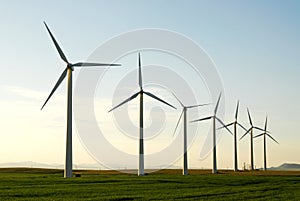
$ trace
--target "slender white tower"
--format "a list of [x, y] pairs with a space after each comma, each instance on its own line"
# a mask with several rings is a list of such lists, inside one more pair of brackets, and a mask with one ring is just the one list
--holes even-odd
[[73, 64], [68, 62], [68, 61], [65, 55], [56, 40], [45, 22], [44, 23], [44, 24], [57, 50], [61, 58], [67, 65], [65, 69], [58, 80], [42, 107], [41, 110], [42, 110], [48, 101], [54, 93], [66, 76], [67, 78], [67, 119], [66, 140], [66, 156], [64, 174], [64, 178], [68, 178], [72, 177], [72, 72], [74, 69], [74, 67], [81, 67], [102, 66], [120, 66], [120, 64], [112, 64], [94, 63], [80, 62]]

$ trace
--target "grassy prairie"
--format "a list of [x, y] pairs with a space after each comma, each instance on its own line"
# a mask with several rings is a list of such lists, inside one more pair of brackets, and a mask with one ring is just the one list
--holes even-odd
[[82, 177], [67, 179], [62, 178], [63, 171], [59, 170], [20, 168], [14, 169], [11, 168], [7, 169], [0, 169], [0, 200], [106, 200], [300, 200], [300, 172], [288, 172], [270, 171], [266, 172], [260, 171], [235, 173], [231, 171], [220, 171], [220, 174], [212, 175], [208, 170], [191, 170], [189, 176], [182, 176], [180, 170], [164, 170], [160, 171], [140, 177], [134, 175], [124, 174], [113, 171], [75, 171]]

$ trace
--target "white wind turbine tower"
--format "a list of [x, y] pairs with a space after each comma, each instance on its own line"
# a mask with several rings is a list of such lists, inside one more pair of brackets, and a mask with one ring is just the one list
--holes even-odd
[[174, 93], [172, 93], [174, 96], [178, 101], [182, 107], [183, 108], [180, 116], [178, 120], [177, 124], [175, 128], [174, 133], [174, 135], [177, 129], [179, 124], [182, 117], [183, 116], [184, 129], [183, 140], [183, 151], [184, 155], [183, 160], [183, 175], [188, 175], [188, 168], [187, 145], [187, 110], [189, 109], [198, 107], [207, 105], [209, 104], [201, 104], [188, 106], [184, 105]]
[[239, 126], [246, 131], [248, 131], [238, 122], [237, 118], [238, 119], [239, 103], [239, 101], [237, 101], [237, 104], [235, 116], [235, 121], [226, 125], [228, 127], [229, 127], [233, 125], [234, 131], [233, 135], [234, 139], [234, 171], [238, 171], [238, 160], [237, 143], [237, 130], [238, 126]]
[[259, 131], [264, 131], [264, 130], [258, 127], [254, 126], [253, 125], [249, 110], [247, 107], [248, 118], [249, 118], [250, 127], [247, 131], [240, 139], [240, 140], [244, 138], [249, 132], [250, 134], [250, 154], [251, 166], [251, 170], [254, 170], [254, 157], [253, 142], [253, 135], [254, 129], [261, 130]]
[[65, 78], [67, 75], [67, 127], [66, 148], [66, 157], [64, 173], [64, 178], [68, 178], [72, 177], [72, 72], [74, 69], [74, 67], [81, 67], [102, 66], [120, 66], [120, 64], [114, 64], [92, 63], [80, 62], [73, 64], [68, 62], [68, 61], [62, 50], [53, 35], [45, 22], [44, 23], [49, 34], [61, 58], [67, 65], [65, 69], [61, 75], [58, 80], [47, 99], [46, 100], [41, 109], [42, 110], [48, 101], [59, 86]]
[[216, 120], [225, 128], [232, 134], [232, 133], [222, 121], [216, 116], [218, 107], [221, 97], [221, 92], [220, 94], [214, 110], [214, 115], [212, 116], [207, 117], [191, 121], [192, 122], [197, 122], [212, 119], [213, 121], [213, 166], [212, 173], [215, 174], [217, 173], [217, 161], [216, 144]]
[[266, 146], [267, 146], [266, 143], [266, 138], [267, 136], [272, 139], [272, 140], [278, 144], [279, 144], [271, 135], [266, 132], [268, 132], [267, 129], [267, 118], [266, 116], [264, 131], [263, 133], [258, 135], [253, 138], [255, 138], [263, 136], [264, 138], [263, 137], [264, 151], [264, 169], [266, 172], [267, 168], [267, 161]]
[[143, 125], [144, 121], [143, 120], [143, 106], [144, 108], [143, 96], [144, 94], [165, 104], [175, 109], [177, 109], [175, 107], [161, 99], [149, 92], [144, 91], [143, 88], [142, 78], [141, 61], [140, 54], [139, 52], [138, 59], [139, 69], [138, 78], [139, 76], [138, 83], [140, 88], [139, 92], [136, 93], [130, 97], [108, 111], [109, 112], [132, 100], [138, 96], [139, 94], [140, 96], [140, 117], [139, 121], [140, 125], [139, 132], [139, 164], [138, 175], [140, 176], [144, 175], [144, 144]]

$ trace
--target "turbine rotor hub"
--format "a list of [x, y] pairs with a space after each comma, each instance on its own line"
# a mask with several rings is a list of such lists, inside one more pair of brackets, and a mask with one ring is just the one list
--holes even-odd
[[72, 70], [73, 72], [74, 70], [73, 64], [69, 63], [67, 64], [67, 68]]

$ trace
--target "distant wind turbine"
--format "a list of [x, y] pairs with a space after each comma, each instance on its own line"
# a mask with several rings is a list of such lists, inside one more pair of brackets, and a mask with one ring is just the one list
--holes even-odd
[[217, 111], [221, 97], [221, 92], [220, 94], [214, 110], [214, 115], [212, 116], [207, 117], [191, 121], [192, 122], [197, 122], [212, 119], [213, 121], [213, 166], [212, 173], [215, 174], [217, 173], [217, 164], [216, 147], [216, 120], [225, 128], [232, 134], [232, 133], [222, 121], [216, 116], [217, 112]]
[[254, 163], [253, 142], [253, 135], [254, 129], [261, 130], [259, 131], [264, 131], [264, 130], [258, 127], [254, 126], [253, 125], [249, 110], [247, 107], [248, 118], [249, 118], [250, 127], [246, 132], [240, 139], [240, 140], [244, 138], [249, 132], [250, 134], [250, 150], [251, 166], [251, 170], [254, 170]]
[[109, 112], [110, 112], [124, 104], [134, 99], [139, 95], [140, 95], [140, 127], [139, 132], [140, 130], [139, 143], [139, 164], [138, 175], [140, 176], [144, 175], [144, 145], [143, 126], [143, 105], [144, 107], [143, 96], [144, 94], [165, 104], [175, 109], [177, 109], [175, 107], [161, 99], [149, 92], [144, 91], [143, 89], [141, 63], [140, 53], [139, 52], [138, 56], [139, 74], [138, 72], [139, 77], [138, 82], [140, 88], [139, 92], [136, 93], [130, 97], [108, 111]]
[[120, 66], [120, 64], [114, 64], [92, 63], [80, 62], [73, 64], [68, 62], [68, 61], [65, 55], [54, 37], [47, 25], [45, 21], [44, 24], [57, 50], [61, 58], [67, 65], [65, 69], [59, 78], [57, 82], [42, 107], [41, 110], [43, 109], [48, 101], [59, 86], [65, 78], [67, 75], [67, 127], [66, 148], [66, 157], [64, 173], [64, 178], [68, 178], [72, 177], [72, 72], [74, 69], [74, 67], [81, 67], [102, 66]]
[[279, 144], [271, 135], [266, 132], [268, 132], [267, 129], [267, 122], [268, 120], [266, 116], [264, 131], [263, 133], [258, 135], [253, 138], [255, 138], [263, 136], [264, 138], [263, 137], [264, 141], [264, 169], [266, 172], [267, 168], [267, 161], [266, 146], [267, 146], [266, 143], [266, 136], [267, 136], [272, 139], [272, 140], [278, 144]]
[[184, 151], [183, 149], [184, 154], [183, 165], [183, 175], [187, 175], [188, 173], [188, 167], [187, 150], [187, 110], [189, 109], [198, 107], [207, 105], [209, 104], [201, 104], [188, 106], [184, 105], [174, 93], [172, 93], [174, 96], [178, 101], [182, 107], [183, 108], [180, 116], [178, 120], [177, 124], [175, 128], [174, 133], [174, 135], [177, 129], [179, 124], [182, 117], [183, 116], [184, 129], [183, 142], [184, 147], [183, 145]]
[[[246, 131], [248, 131], [238, 122], [237, 118], [238, 119], [239, 103], [239, 101], [237, 101], [237, 104], [235, 116], [235, 121], [226, 125], [228, 127], [233, 125], [234, 131], [233, 135], [234, 139], [234, 171], [238, 171], [238, 160], [237, 143], [237, 126], [239, 126]], [[222, 126], [221, 128], [223, 128]]]

